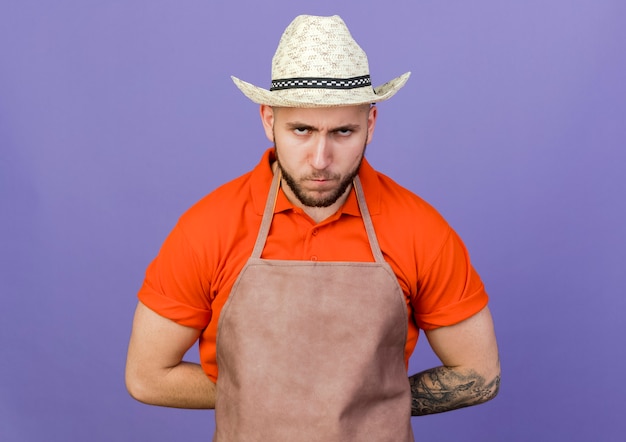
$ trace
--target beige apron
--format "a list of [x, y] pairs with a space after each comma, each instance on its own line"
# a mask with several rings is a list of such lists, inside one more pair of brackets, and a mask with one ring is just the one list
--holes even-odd
[[219, 371], [217, 386], [215, 442], [244, 441], [325, 441], [413, 441], [410, 419], [411, 399], [404, 359], [404, 351], [407, 333], [407, 312], [405, 299], [393, 271], [383, 259], [358, 177], [354, 185], [375, 262], [330, 262], [260, 259], [271, 224], [280, 175], [276, 173], [271, 187], [257, 240], [251, 257], [241, 272], [220, 315], [217, 339], [217, 359]]

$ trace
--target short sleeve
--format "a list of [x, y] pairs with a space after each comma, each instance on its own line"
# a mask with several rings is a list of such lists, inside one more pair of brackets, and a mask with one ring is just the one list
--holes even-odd
[[412, 299], [412, 304], [415, 321], [421, 329], [427, 330], [458, 323], [481, 311], [488, 304], [488, 297], [481, 279], [471, 264], [468, 252], [458, 235], [451, 228], [439, 251], [432, 262], [419, 275], [417, 295]]
[[212, 313], [208, 294], [210, 289], [206, 271], [179, 223], [165, 240], [157, 256], [147, 268], [145, 279], [138, 293], [139, 300], [155, 312], [182, 325], [199, 329], [204, 329], [210, 321]]

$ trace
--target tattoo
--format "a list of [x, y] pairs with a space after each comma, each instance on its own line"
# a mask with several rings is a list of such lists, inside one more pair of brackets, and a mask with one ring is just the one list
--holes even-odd
[[438, 413], [483, 403], [495, 397], [499, 391], [500, 381], [500, 374], [488, 382], [484, 378], [474, 371], [463, 371], [441, 366], [413, 375], [409, 379], [412, 395], [411, 415], [416, 416]]

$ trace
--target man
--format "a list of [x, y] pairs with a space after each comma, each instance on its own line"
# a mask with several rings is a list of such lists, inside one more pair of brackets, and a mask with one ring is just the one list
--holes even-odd
[[[409, 416], [440, 412], [485, 402], [497, 394], [500, 374], [496, 342], [485, 291], [460, 239], [435, 210], [418, 197], [374, 170], [364, 158], [365, 146], [371, 141], [377, 118], [377, 103], [393, 96], [407, 81], [409, 72], [377, 88], [371, 87], [367, 58], [339, 17], [298, 16], [285, 30], [272, 63], [272, 89], [266, 90], [234, 78], [237, 87], [260, 107], [261, 120], [268, 139], [274, 144], [254, 170], [212, 192], [183, 215], [147, 271], [134, 321], [127, 362], [126, 380], [130, 395], [145, 403], [182, 408], [216, 408], [216, 440], [413, 441]], [[407, 378], [408, 362], [421, 327], [443, 365]], [[182, 361], [185, 352], [199, 339], [201, 365]]]

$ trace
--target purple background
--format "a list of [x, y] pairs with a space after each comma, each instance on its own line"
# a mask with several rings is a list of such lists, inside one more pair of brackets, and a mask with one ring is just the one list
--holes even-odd
[[[291, 1], [49, 1], [6, 0], [0, 6], [0, 441], [210, 440], [214, 412], [164, 409], [136, 403], [127, 395], [122, 378], [133, 309], [145, 269], [181, 213], [206, 192], [252, 168], [267, 145], [256, 109], [231, 83], [230, 74], [262, 86], [270, 82], [270, 60], [284, 27], [299, 13], [341, 14], [368, 55], [376, 86], [410, 69], [414, 75], [395, 98], [380, 105], [379, 125], [367, 157], [377, 167], [434, 204], [463, 237], [489, 290], [501, 352], [503, 375], [501, 396], [484, 406], [412, 420], [419, 441], [624, 441], [626, 262], [626, 3], [620, 0], [438, 1], [319, 1], [305, 8]], [[424, 340], [411, 361], [411, 372], [436, 363]]]

